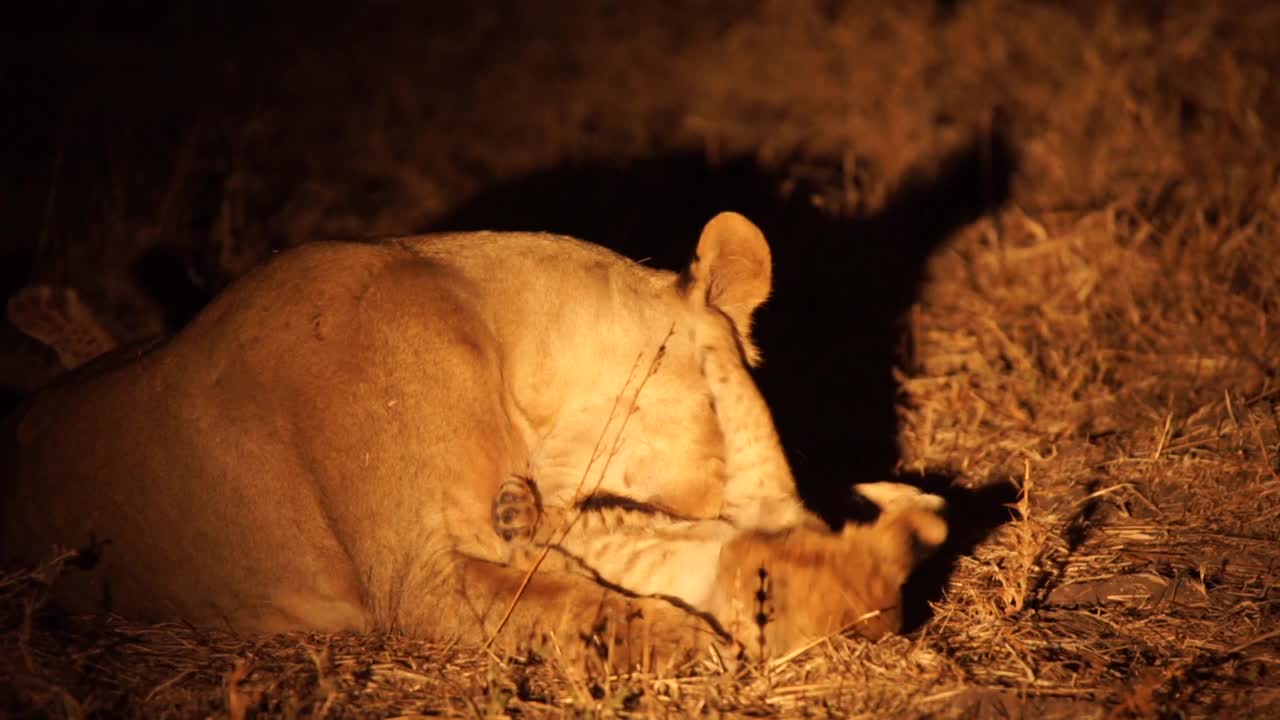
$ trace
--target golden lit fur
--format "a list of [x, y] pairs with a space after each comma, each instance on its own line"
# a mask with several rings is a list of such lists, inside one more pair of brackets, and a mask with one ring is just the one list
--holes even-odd
[[[568, 508], [591, 492], [613, 493], [711, 523], [740, 518], [744, 527], [791, 526], [803, 517], [768, 414], [742, 363], [757, 356], [748, 324], [771, 285], [769, 249], [758, 229], [739, 214], [723, 213], [707, 223], [694, 261], [682, 276], [641, 266], [596, 246], [563, 237], [517, 233], [476, 233], [409, 238], [377, 244], [316, 243], [281, 254], [222, 294], [175, 338], [144, 349], [125, 348], [88, 365], [37, 395], [6, 425], [5, 482], [0, 499], [0, 551], [6, 560], [35, 562], [62, 547], [87, 548], [92, 569], [66, 571], [54, 594], [70, 610], [108, 609], [140, 619], [181, 619], [255, 634], [295, 630], [395, 629], [426, 637], [479, 642], [493, 634], [523, 578], [490, 521], [491, 504], [504, 480], [532, 476], [547, 503]], [[506, 648], [529, 642], [577, 656], [585, 648], [633, 664], [653, 650], [667, 658], [724, 638], [716, 623], [660, 598], [638, 597], [568, 570], [535, 574], [496, 641]], [[767, 560], [775, 576], [879, 587], [870, 547], [885, 543], [894, 569], [882, 582], [894, 595], [912, 540], [892, 524], [863, 542], [797, 531], [741, 535], [726, 546], [711, 614], [732, 628], [749, 566]], [[729, 414], [734, 407], [754, 407], [772, 441], [744, 439]], [[808, 632], [799, 626], [776, 631], [780, 648]], [[771, 461], [743, 463], [752, 452]]]

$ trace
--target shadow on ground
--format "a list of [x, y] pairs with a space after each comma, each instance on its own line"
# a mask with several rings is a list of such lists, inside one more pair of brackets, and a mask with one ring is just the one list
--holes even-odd
[[782, 194], [785, 179], [749, 159], [733, 158], [711, 165], [701, 153], [679, 153], [616, 166], [577, 164], [549, 169], [494, 186], [432, 225], [428, 230], [537, 230], [567, 234], [595, 242], [657, 267], [678, 270], [685, 265], [704, 223], [720, 210], [737, 210], [758, 223], [774, 250], [775, 293], [758, 314], [755, 331], [766, 360], [755, 376], [773, 412], [804, 499], [835, 526], [847, 519], [868, 519], [876, 512], [849, 492], [850, 483], [883, 480], [892, 474], [899, 457], [894, 366], [909, 366], [911, 350], [904, 341], [903, 317], [918, 296], [926, 260], [956, 230], [1005, 203], [1016, 164], [1015, 153], [1001, 133], [976, 138], [935, 165], [932, 171], [904, 179], [879, 212], [845, 219], [817, 209], [803, 186]]
[[950, 528], [947, 540], [932, 557], [917, 568], [902, 590], [903, 614], [903, 632], [911, 632], [922, 626], [931, 616], [930, 603], [942, 600], [943, 591], [960, 558], [972, 554], [976, 547], [998, 528], [1013, 519], [1012, 505], [1018, 500], [1020, 490], [1016, 483], [1008, 479], [995, 479], [976, 489], [963, 488], [953, 484], [953, 478], [941, 473], [903, 474], [895, 479], [946, 498]]

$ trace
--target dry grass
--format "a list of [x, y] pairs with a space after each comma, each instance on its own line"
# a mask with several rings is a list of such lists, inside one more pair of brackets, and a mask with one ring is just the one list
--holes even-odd
[[[1012, 478], [1022, 489], [1010, 523], [957, 562], [930, 622], [913, 634], [872, 644], [836, 637], [783, 664], [729, 676], [704, 665], [681, 677], [583, 675], [554, 660], [530, 664], [398, 637], [294, 636], [254, 641], [178, 626], [142, 626], [119, 621], [48, 626], [26, 622], [49, 572], [12, 575], [0, 587], [6, 625], [0, 643], [0, 710], [17, 716], [310, 717], [453, 715], [826, 715], [842, 717], [1259, 717], [1280, 715], [1280, 146], [1280, 11], [1263, 3], [1096, 3], [1081, 11], [1057, 3], [969, 0], [948, 15], [931, 3], [895, 3], [882, 9], [776, 0], [698, 15], [659, 4], [647, 9], [529, 14], [496, 59], [481, 51], [499, 13], [462, 13], [448, 41], [422, 43], [421, 31], [366, 18], [356, 31], [379, 40], [353, 47], [350, 86], [360, 86], [359, 112], [318, 104], [332, 86], [306, 84], [331, 57], [315, 47], [273, 67], [292, 96], [232, 125], [213, 231], [185, 243], [214, 247], [222, 270], [233, 275], [267, 248], [319, 237], [379, 234], [421, 225], [493, 180], [576, 156], [638, 157], [673, 147], [701, 147], [713, 158], [743, 152], [797, 174], [814, 158], [833, 159], [841, 171], [814, 200], [842, 214], [874, 210], [898, 175], [982, 128], [1005, 123], [1024, 158], [1009, 208], [969, 228], [932, 258], [924, 291], [909, 317], [915, 357], [900, 372], [903, 469], [952, 475], [965, 487]], [[89, 216], [115, 239], [70, 251], [55, 231], [43, 244], [67, 278], [116, 313], [117, 328], [145, 329], [159, 324], [128, 287], [122, 255], [178, 227], [176, 209], [148, 230], [126, 214]], [[178, 160], [151, 185], [176, 208], [193, 201]], [[208, 140], [183, 140], [193, 167], [208, 161]]]

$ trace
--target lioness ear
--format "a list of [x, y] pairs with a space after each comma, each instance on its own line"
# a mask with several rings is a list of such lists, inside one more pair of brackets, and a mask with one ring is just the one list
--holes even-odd
[[740, 338], [747, 361], [754, 366], [760, 358], [751, 337], [751, 316], [768, 296], [771, 289], [771, 253], [763, 234], [750, 220], [735, 212], [722, 212], [711, 219], [704, 228], [697, 246], [695, 257], [686, 271], [685, 280], [690, 294], [717, 308], [731, 319]]

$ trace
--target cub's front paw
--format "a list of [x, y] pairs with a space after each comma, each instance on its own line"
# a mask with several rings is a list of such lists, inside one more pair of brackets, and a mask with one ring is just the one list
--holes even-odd
[[7, 316], [11, 324], [25, 334], [45, 344], [55, 350], [64, 369], [74, 369], [105, 353], [113, 351], [119, 343], [101, 324], [92, 311], [80, 298], [74, 289], [40, 284], [24, 287], [7, 301]]
[[493, 527], [498, 536], [507, 543], [509, 553], [507, 562], [517, 562], [526, 559], [532, 554], [534, 547], [534, 536], [542, 515], [541, 499], [535, 483], [529, 478], [513, 476], [500, 485], [493, 501], [491, 515]]

